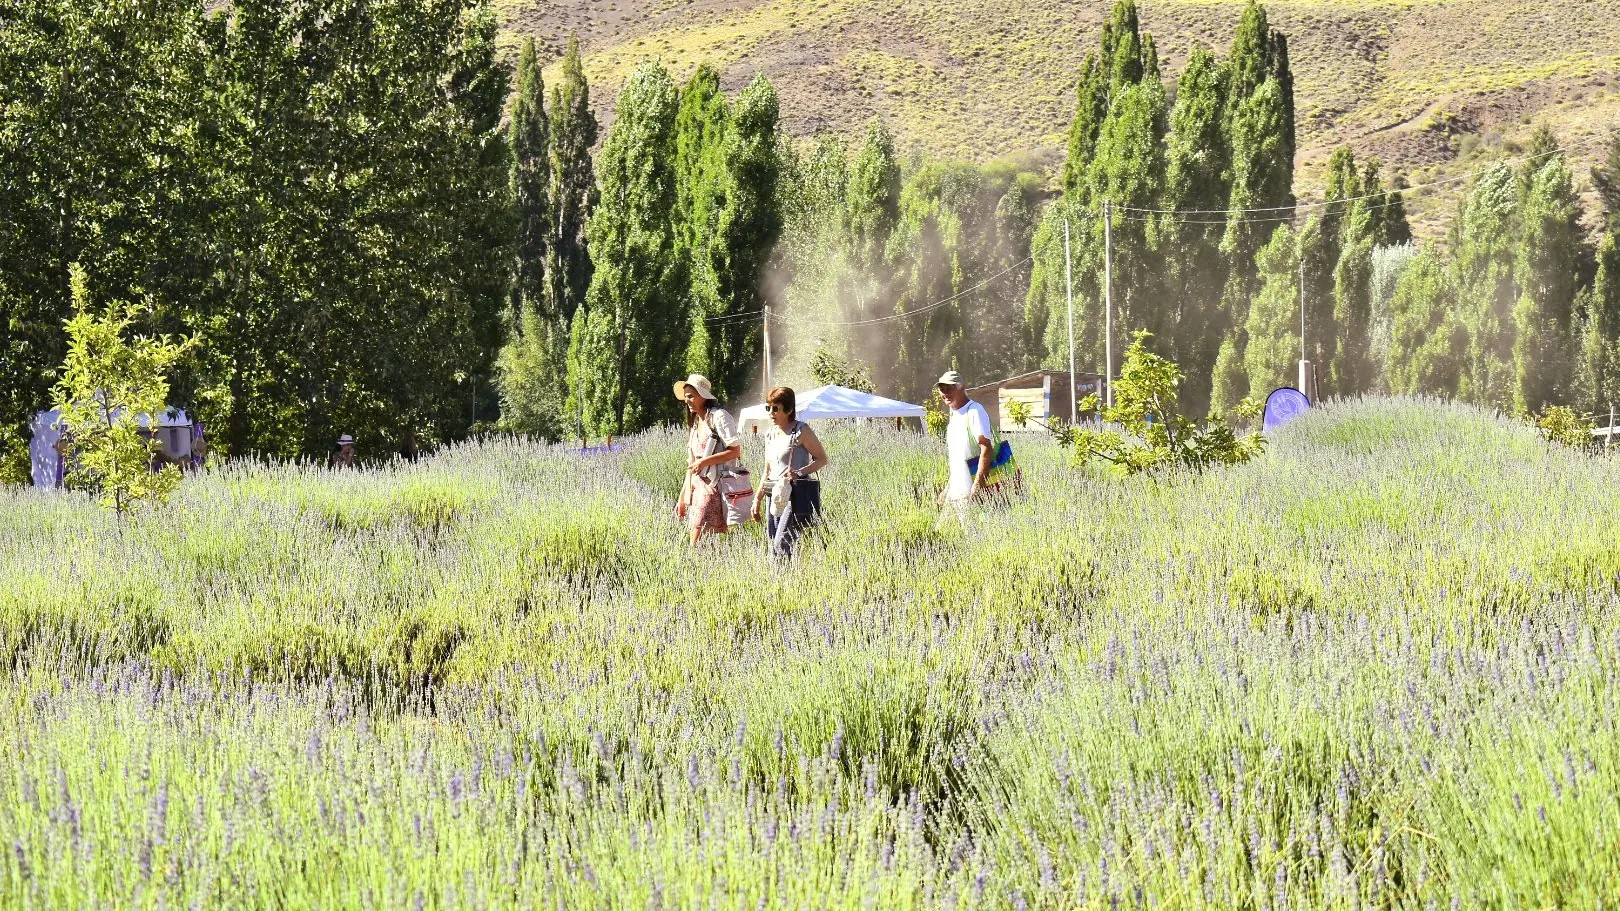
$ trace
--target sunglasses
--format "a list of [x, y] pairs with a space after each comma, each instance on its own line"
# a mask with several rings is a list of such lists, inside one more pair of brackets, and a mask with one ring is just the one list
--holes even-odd
[[768, 408], [769, 413], [790, 413], [790, 409], [785, 406], [777, 404], [770, 404]]

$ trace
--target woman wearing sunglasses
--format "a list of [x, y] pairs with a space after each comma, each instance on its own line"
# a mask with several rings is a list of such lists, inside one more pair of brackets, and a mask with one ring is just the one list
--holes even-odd
[[770, 511], [766, 523], [767, 540], [773, 556], [789, 557], [802, 530], [818, 519], [821, 508], [820, 483], [813, 475], [829, 463], [823, 446], [809, 425], [797, 419], [795, 393], [790, 387], [775, 387], [767, 394], [767, 405], [773, 425], [765, 440], [766, 464], [764, 479], [754, 505], [754, 518], [759, 519], [763, 511]]

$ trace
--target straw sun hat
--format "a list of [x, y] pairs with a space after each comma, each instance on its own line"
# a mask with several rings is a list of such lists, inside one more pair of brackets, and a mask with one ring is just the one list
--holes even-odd
[[686, 386], [691, 386], [703, 398], [710, 401], [715, 401], [709, 379], [697, 374], [692, 374], [684, 380], [675, 382], [673, 386], [674, 397], [678, 400], [684, 400]]

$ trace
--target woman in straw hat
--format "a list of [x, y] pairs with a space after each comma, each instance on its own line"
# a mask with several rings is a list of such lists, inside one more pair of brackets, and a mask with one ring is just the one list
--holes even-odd
[[709, 381], [701, 375], [694, 374], [674, 384], [674, 395], [687, 406], [688, 438], [687, 473], [677, 505], [677, 515], [686, 518], [691, 531], [691, 542], [694, 546], [705, 532], [725, 533], [727, 526], [727, 515], [719, 481], [722, 472], [740, 467], [741, 438], [735, 418], [717, 404]]

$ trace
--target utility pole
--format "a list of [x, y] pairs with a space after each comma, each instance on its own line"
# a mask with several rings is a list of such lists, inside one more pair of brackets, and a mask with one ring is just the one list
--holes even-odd
[[1306, 343], [1306, 303], [1305, 280], [1305, 264], [1302, 256], [1298, 274], [1300, 303], [1301, 339], [1301, 355], [1298, 367], [1299, 391], [1307, 395], [1313, 404], [1315, 404], [1314, 385], [1309, 382], [1315, 376], [1308, 358]]
[[765, 382], [765, 389], [767, 393], [772, 387], [773, 372], [769, 324], [770, 308], [767, 304], [763, 310], [763, 338]]
[[1105, 236], [1105, 365], [1104, 376], [1106, 396], [1105, 403], [1107, 407], [1112, 408], [1114, 403], [1114, 392], [1112, 378], [1113, 356], [1112, 253], [1112, 212], [1111, 201], [1105, 199], [1104, 204]]
[[1073, 301], [1072, 296], [1072, 274], [1070, 250], [1070, 228], [1068, 216], [1065, 212], [1064, 223], [1065, 274], [1066, 287], [1069, 360], [1069, 395], [1071, 407], [1071, 425], [1077, 423], [1076, 348], [1075, 347]]

